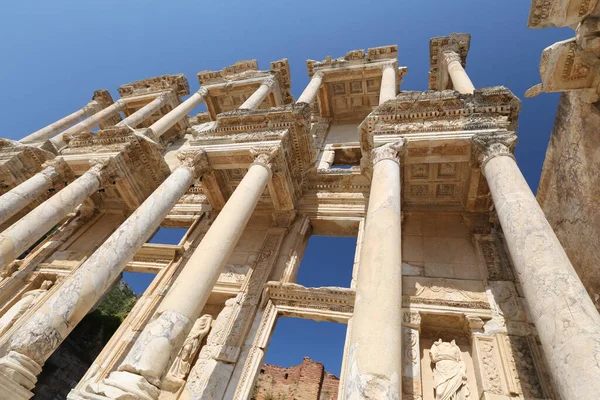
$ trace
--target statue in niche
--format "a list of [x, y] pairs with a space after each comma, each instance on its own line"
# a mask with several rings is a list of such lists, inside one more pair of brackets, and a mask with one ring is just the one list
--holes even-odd
[[54, 283], [50, 280], [44, 280], [38, 289], [34, 289], [29, 291], [22, 295], [21, 299], [10, 308], [0, 319], [0, 336], [10, 329], [19, 318], [35, 305]]
[[171, 367], [164, 378], [163, 386], [168, 389], [173, 390], [177, 390], [184, 382], [191, 369], [192, 364], [201, 346], [202, 341], [206, 336], [211, 328], [212, 316], [207, 313], [196, 320], [191, 330]]
[[467, 382], [466, 366], [462, 359], [460, 350], [453, 339], [450, 343], [439, 340], [433, 344], [430, 350], [430, 355], [431, 361], [435, 364], [434, 371], [434, 384], [436, 400], [465, 400], [470, 398], [470, 393]]

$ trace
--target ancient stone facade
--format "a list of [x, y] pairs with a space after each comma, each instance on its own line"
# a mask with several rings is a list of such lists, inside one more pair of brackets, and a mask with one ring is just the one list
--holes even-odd
[[301, 364], [287, 368], [266, 364], [261, 367], [256, 385], [251, 400], [283, 400], [287, 399], [306, 400], [335, 400], [338, 398], [339, 378], [325, 370], [322, 363], [316, 362], [307, 357], [305, 357]]
[[600, 197], [599, 184], [600, 154], [597, 150], [600, 143], [597, 132], [600, 115], [597, 104], [600, 92], [600, 11], [597, 1], [536, 1], [532, 2], [529, 26], [533, 28], [543, 28], [553, 26], [571, 26], [575, 31], [575, 38], [553, 44], [544, 50], [540, 64], [541, 83], [531, 88], [527, 95], [533, 95], [543, 92], [562, 92], [537, 194], [537, 198], [595, 305], [600, 311], [600, 250], [599, 242], [600, 232], [600, 210], [596, 204]]
[[[417, 92], [399, 90], [406, 68], [399, 66], [397, 45], [351, 51], [342, 57], [306, 61], [310, 82], [296, 102], [291, 95], [290, 67], [286, 59], [272, 62], [267, 70], [259, 70], [256, 61], [242, 61], [218, 71], [202, 71], [197, 75], [201, 88], [189, 97], [188, 80], [180, 74], [146, 79], [121, 86], [115, 102], [106, 91], [98, 91], [87, 106], [18, 142], [1, 141], [0, 316], [3, 324], [0, 339], [0, 398], [29, 399], [46, 361], [86, 315], [99, 303], [125, 270], [153, 273], [155, 278], [80, 381], [68, 394], [69, 400], [138, 399], [251, 399], [277, 318], [293, 317], [347, 324], [338, 399], [536, 398], [593, 399], [600, 391], [598, 357], [600, 350], [600, 317], [513, 158], [520, 101], [504, 86], [476, 88], [465, 70], [470, 35], [455, 34], [430, 40], [429, 91]], [[305, 287], [294, 283], [310, 235], [356, 236], [358, 242], [350, 287]], [[185, 234], [176, 245], [146, 243], [158, 228], [185, 227]], [[208, 112], [186, 115], [203, 101]]]

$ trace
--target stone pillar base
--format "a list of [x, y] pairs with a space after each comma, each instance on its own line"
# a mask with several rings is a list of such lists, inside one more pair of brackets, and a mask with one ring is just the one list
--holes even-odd
[[0, 399], [13, 399], [17, 400], [24, 399], [29, 399], [34, 395], [30, 390], [34, 388], [37, 381], [37, 377], [42, 369], [40, 365], [28, 357], [11, 350], [8, 354], [0, 359]]
[[18, 383], [7, 376], [0, 373], [0, 399], [23, 400], [27, 400], [33, 398], [33, 393], [22, 386]]

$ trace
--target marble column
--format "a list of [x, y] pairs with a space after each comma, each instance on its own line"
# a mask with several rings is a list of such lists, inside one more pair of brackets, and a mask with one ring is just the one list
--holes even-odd
[[233, 251], [260, 197], [272, 176], [270, 160], [275, 154], [271, 149], [268, 153], [260, 152], [244, 177], [229, 199], [192, 255], [160, 305], [152, 320], [144, 329], [121, 365], [98, 385], [97, 393], [112, 398], [122, 398], [118, 396], [134, 395], [143, 400], [156, 400], [160, 393], [161, 378], [176, 354], [190, 330], [194, 321], [198, 319], [226, 262]]
[[27, 180], [23, 182], [0, 197], [0, 225], [5, 222], [43, 194], [47, 190], [57, 183], [60, 178], [63, 177], [68, 167], [61, 158], [57, 158], [49, 163], [44, 169]]
[[455, 51], [447, 50], [443, 52], [443, 62], [445, 65], [455, 90], [463, 94], [472, 94], [475, 88], [462, 65], [460, 57]]
[[150, 130], [154, 133], [155, 137], [159, 137], [165, 133], [169, 129], [188, 114], [192, 110], [202, 102], [208, 93], [206, 89], [202, 88], [193, 94], [187, 99], [172, 110], [167, 114], [150, 126]]
[[397, 88], [396, 81], [396, 72], [395, 63], [389, 62], [384, 65], [382, 69], [382, 75], [380, 91], [379, 104], [381, 104], [396, 97], [396, 92]]
[[94, 114], [102, 109], [101, 104], [95, 100], [92, 100], [85, 106], [71, 114], [37, 131], [18, 141], [24, 144], [29, 144], [38, 142], [42, 142], [46, 140], [72, 125], [83, 119]]
[[91, 130], [103, 122], [121, 111], [125, 107], [126, 103], [125, 99], [120, 99], [109, 106], [105, 108], [83, 121], [75, 125], [56, 136], [50, 139], [50, 140], [56, 149], [60, 149], [66, 146], [65, 137], [85, 131]]
[[69, 276], [61, 286], [30, 319], [15, 331], [8, 343], [7, 355], [0, 359], [0, 394], [10, 378], [20, 383], [23, 388], [29, 390], [34, 387], [39, 371], [46, 360], [81, 320], [97, 303], [119, 277], [124, 267], [154, 232], [171, 209], [190, 186], [195, 176], [195, 171], [201, 171], [200, 153], [196, 159], [185, 159], [183, 165], [175, 170], [136, 210], [76, 271]]
[[158, 95], [155, 99], [132, 114], [120, 122], [115, 125], [118, 127], [130, 126], [132, 129], [141, 123], [166, 104], [170, 99], [173, 93], [169, 92], [165, 92]]
[[403, 140], [396, 143], [389, 143], [373, 151], [373, 173], [363, 241], [358, 270], [354, 310], [346, 364], [344, 399], [348, 400], [371, 399], [392, 399], [397, 400], [401, 398], [402, 354], [402, 299], [401, 236], [400, 191], [401, 185], [399, 153], [404, 145]]
[[110, 162], [101, 161], [93, 166], [81, 176], [47, 200], [0, 234], [0, 270], [4, 268], [30, 247], [90, 196], [100, 188], [102, 182], [110, 168]]
[[568, 399], [586, 399], [597, 398], [600, 388], [600, 316], [580, 280], [517, 165], [510, 149], [516, 140], [514, 133], [477, 134], [473, 141], [482, 151], [482, 169], [488, 183], [495, 207], [515, 269], [527, 300], [550, 370], [561, 398]]
[[275, 83], [274, 78], [270, 77], [264, 79], [259, 88], [238, 108], [240, 109], [253, 110], [259, 107], [262, 102], [268, 96], [272, 89]]
[[314, 74], [309, 83], [301, 95], [298, 99], [296, 103], [304, 103], [311, 104], [315, 98], [322, 83], [323, 79], [323, 73], [317, 70]]

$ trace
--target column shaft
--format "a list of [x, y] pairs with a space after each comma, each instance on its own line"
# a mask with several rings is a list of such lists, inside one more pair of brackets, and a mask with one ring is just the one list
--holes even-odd
[[224, 266], [234, 249], [255, 207], [271, 176], [270, 166], [260, 163], [254, 163], [247, 173], [207, 232], [200, 244], [194, 252], [160, 305], [151, 323], [147, 325], [121, 365], [104, 381], [105, 385], [102, 391], [105, 395], [113, 396], [125, 387], [130, 387], [132, 392], [138, 392], [143, 386], [145, 395], [144, 399], [154, 399], [158, 397], [161, 377], [195, 321], [199, 316]]
[[85, 106], [71, 114], [21, 139], [19, 142], [26, 144], [41, 142], [46, 140], [72, 125], [84, 118], [92, 115], [101, 110], [101, 106], [97, 101], [92, 100]]
[[160, 95], [151, 102], [135, 112], [131, 115], [117, 124], [115, 126], [120, 127], [129, 126], [133, 128], [140, 124], [168, 102], [171, 94], [167, 92]]
[[323, 74], [319, 72], [314, 74], [309, 83], [299, 98], [296, 103], [305, 103], [310, 104], [315, 98], [322, 83], [323, 78]]
[[163, 134], [203, 101], [207, 93], [206, 89], [201, 89], [179, 105], [167, 114], [150, 126], [150, 130], [154, 133], [156, 137], [160, 137]]
[[[194, 173], [190, 167], [180, 167], [173, 172], [103, 244], [77, 269], [31, 318], [14, 333], [9, 344], [11, 352], [17, 353], [29, 363], [42, 365], [72, 330], [102, 297], [118, 277], [124, 267], [158, 227], [164, 218], [193, 181]], [[0, 372], [0, 387], [4, 378]]]
[[472, 94], [475, 88], [463, 67], [461, 62], [460, 56], [456, 53], [452, 51], [448, 52], [448, 51], [443, 54], [445, 63], [454, 88], [457, 91], [464, 94]]
[[124, 99], [120, 99], [109, 106], [96, 113], [89, 118], [75, 125], [49, 140], [54, 144], [55, 148], [60, 149], [66, 146], [66, 143], [63, 137], [86, 131], [94, 128], [104, 121], [110, 118], [115, 114], [121, 111], [124, 107], [126, 103]]
[[507, 155], [499, 155], [486, 161], [483, 168], [514, 266], [517, 272], [531, 311], [550, 369], [561, 398], [568, 399], [595, 399], [600, 391], [600, 317], [585, 289], [513, 158]]
[[53, 185], [53, 179], [59, 175], [54, 166], [48, 166], [42, 171], [31, 177], [0, 197], [0, 225], [5, 222], [24, 208], [29, 204], [40, 196]]
[[401, 347], [402, 327], [401, 223], [400, 206], [400, 169], [395, 146], [388, 144], [382, 148], [374, 150], [375, 156], [369, 201], [357, 280], [356, 295], [346, 370], [344, 398], [349, 400], [368, 399], [400, 399], [401, 395], [402, 351]]
[[393, 63], [389, 63], [391, 64], [387, 64], [383, 67], [381, 83], [380, 92], [379, 104], [381, 104], [396, 97], [396, 71]]
[[259, 87], [238, 109], [243, 109], [252, 110], [256, 109], [269, 94], [274, 83], [274, 81], [272, 78], [268, 78], [263, 81]]
[[0, 269], [4, 269], [12, 261], [26, 250], [84, 201], [100, 187], [100, 165], [96, 165], [70, 184], [30, 212], [0, 234]]

